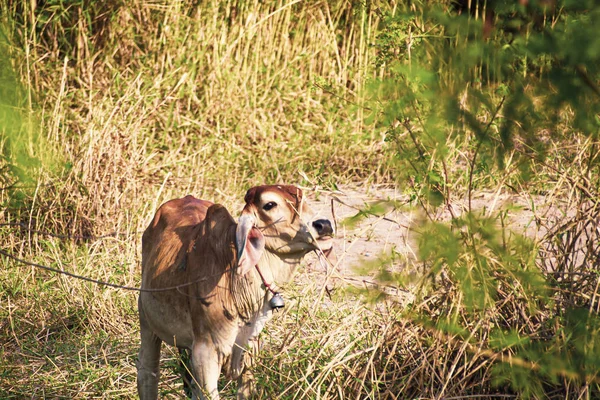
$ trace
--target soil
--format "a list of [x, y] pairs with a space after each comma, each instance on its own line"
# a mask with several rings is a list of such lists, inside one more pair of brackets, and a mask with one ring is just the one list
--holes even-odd
[[[420, 208], [409, 205], [409, 199], [396, 189], [385, 187], [369, 187], [366, 191], [347, 187], [333, 192], [305, 190], [311, 193], [308, 197], [311, 206], [317, 215], [329, 218], [336, 224], [336, 237], [334, 241], [334, 267], [318, 261], [316, 257], [308, 257], [307, 271], [311, 273], [317, 272], [326, 281], [328, 286], [337, 286], [340, 281], [359, 286], [371, 286], [375, 284], [374, 272], [359, 271], [361, 266], [376, 261], [380, 257], [393, 251], [397, 256], [391, 261], [386, 261], [386, 267], [397, 271], [407, 266], [407, 259], [414, 265], [418, 264], [418, 254], [417, 239], [419, 225], [428, 217], [418, 210]], [[478, 193], [472, 197], [470, 206], [468, 199], [454, 199], [450, 207], [441, 206], [432, 217], [435, 220], [449, 220], [452, 215], [458, 216], [470, 209], [488, 216], [494, 216], [498, 210], [505, 210], [498, 222], [506, 225], [511, 231], [540, 239], [545, 233], [543, 218], [551, 207], [545, 204], [543, 196], [535, 198], [503, 193]], [[363, 210], [375, 204], [388, 205], [393, 204], [397, 207], [390, 207], [382, 216], [368, 215], [355, 224], [346, 223]], [[405, 300], [412, 295], [399, 288], [395, 292]]]

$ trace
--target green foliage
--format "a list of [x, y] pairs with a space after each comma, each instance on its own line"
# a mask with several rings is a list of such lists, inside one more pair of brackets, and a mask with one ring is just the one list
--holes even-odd
[[[20, 83], [14, 72], [10, 57], [1, 57], [0, 62], [0, 147], [2, 154], [1, 167], [3, 171], [2, 176], [2, 183], [6, 186], [11, 183], [11, 178], [30, 184], [34, 181], [30, 171], [40, 167], [41, 163], [37, 153], [40, 142], [37, 136], [37, 125], [34, 118], [29, 111], [27, 100], [28, 96], [27, 92]], [[10, 53], [8, 44], [1, 25], [0, 26], [0, 52], [5, 55]]]
[[[401, 185], [418, 180], [432, 193], [444, 197], [446, 184], [430, 177], [432, 170], [439, 175], [450, 141], [458, 135], [463, 140], [470, 140], [477, 149], [471, 161], [490, 153], [500, 169], [504, 169], [507, 156], [516, 155], [512, 162], [523, 163], [532, 158], [542, 161], [548, 152], [541, 131], [556, 132], [558, 125], [568, 119], [570, 129], [589, 136], [597, 135], [600, 127], [597, 116], [600, 112], [599, 91], [597, 81], [600, 71], [600, 43], [594, 32], [600, 21], [600, 9], [589, 2], [557, 4], [551, 10], [535, 4], [524, 7], [499, 1], [495, 10], [495, 28], [491, 37], [483, 38], [481, 22], [434, 5], [422, 4], [418, 7], [408, 7], [387, 18], [376, 42], [378, 53], [377, 65], [383, 66], [384, 77], [372, 84], [372, 107], [376, 112], [373, 117], [381, 127], [387, 129], [387, 141], [394, 145], [399, 165], [396, 178]], [[525, 150], [513, 153], [516, 141], [526, 144]], [[519, 178], [528, 181], [527, 170]]]
[[[589, 384], [591, 396], [598, 395], [598, 332], [599, 318], [589, 302], [585, 310], [575, 303], [555, 302], [562, 296], [544, 270], [539, 268], [542, 243], [509, 231], [503, 224], [502, 211], [488, 216], [473, 211], [472, 194], [475, 189], [535, 186], [548, 171], [545, 167], [564, 154], [555, 152], [557, 144], [576, 136], [595, 142], [600, 132], [600, 40], [596, 32], [600, 22], [600, 9], [594, 1], [458, 2], [449, 5], [422, 0], [386, 13], [375, 44], [377, 55], [375, 65], [380, 75], [370, 83], [370, 121], [386, 132], [386, 141], [395, 155], [394, 177], [424, 214], [416, 230], [419, 262], [427, 277], [420, 282], [423, 301], [433, 301], [438, 308], [414, 307], [405, 316], [423, 327], [463, 343], [463, 348], [470, 348], [474, 363], [478, 357], [493, 358], [492, 381], [497, 389], [506, 387], [523, 398], [541, 398], [556, 389], [565, 394]], [[597, 168], [596, 146], [582, 148], [570, 161], [585, 160], [588, 172]], [[467, 197], [467, 210], [457, 214], [451, 204], [461, 197]], [[448, 209], [449, 217], [441, 220], [434, 216], [441, 205]], [[575, 286], [562, 286], [560, 290], [576, 291]], [[407, 280], [398, 277], [399, 285]]]

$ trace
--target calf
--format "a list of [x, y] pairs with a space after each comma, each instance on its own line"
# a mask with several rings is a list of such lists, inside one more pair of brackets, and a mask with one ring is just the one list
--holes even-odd
[[[169, 201], [160, 207], [142, 239], [142, 290], [138, 303], [141, 332], [141, 342], [138, 365], [138, 392], [141, 399], [157, 399], [158, 389], [160, 349], [162, 342], [189, 350], [193, 377], [200, 387], [192, 389], [192, 398], [219, 399], [217, 383], [222, 366], [227, 366], [231, 377], [238, 380], [238, 399], [243, 399], [250, 395], [249, 374], [243, 372], [243, 357], [246, 348], [258, 335], [271, 316], [273, 306], [277, 307], [279, 298], [274, 298], [276, 285], [287, 282], [305, 254], [318, 248], [327, 251], [331, 249], [332, 226], [329, 220], [320, 219], [305, 223], [311, 217], [309, 208], [303, 200], [301, 190], [293, 186], [274, 185], [254, 187], [245, 196], [245, 206], [237, 224], [223, 206], [189, 196]], [[173, 290], [155, 291], [176, 286]]]

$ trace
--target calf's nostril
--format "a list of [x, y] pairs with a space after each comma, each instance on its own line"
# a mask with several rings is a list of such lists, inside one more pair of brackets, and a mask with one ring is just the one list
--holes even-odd
[[333, 233], [333, 229], [330, 221], [325, 219], [321, 219], [314, 221], [312, 224], [315, 229], [320, 236], [328, 235], [332, 235]]

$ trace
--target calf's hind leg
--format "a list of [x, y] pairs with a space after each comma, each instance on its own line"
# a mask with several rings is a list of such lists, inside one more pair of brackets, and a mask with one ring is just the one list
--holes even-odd
[[156, 400], [158, 396], [159, 364], [160, 360], [160, 350], [162, 341], [154, 333], [143, 319], [140, 312], [140, 326], [141, 342], [137, 365], [137, 380], [138, 394], [141, 400]]

